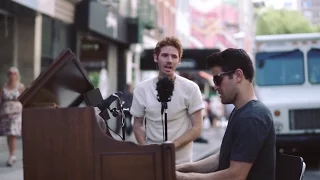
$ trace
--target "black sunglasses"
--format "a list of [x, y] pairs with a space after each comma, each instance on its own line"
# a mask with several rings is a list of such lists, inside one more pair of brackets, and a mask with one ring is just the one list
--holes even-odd
[[222, 82], [223, 78], [223, 76], [228, 75], [229, 75], [235, 72], [235, 70], [231, 71], [230, 71], [222, 73], [219, 74], [214, 76], [213, 79], [213, 81], [216, 86], [220, 86]]

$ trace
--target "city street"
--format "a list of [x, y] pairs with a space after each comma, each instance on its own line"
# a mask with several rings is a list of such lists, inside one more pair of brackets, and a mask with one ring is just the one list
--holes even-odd
[[[169, 177], [170, 173], [163, 170], [163, 164], [167, 165], [167, 158], [174, 158], [171, 151], [167, 152], [166, 146], [138, 147], [112, 141], [105, 143], [103, 136], [90, 120], [95, 117], [92, 111], [79, 109], [88, 106], [95, 106], [107, 122], [110, 132], [114, 139], [121, 141], [122, 110], [133, 107], [130, 112], [134, 116], [140, 116], [147, 122], [151, 122], [150, 131], [152, 142], [162, 142], [158, 126], [164, 119], [172, 122], [168, 127], [169, 136], [187, 135], [188, 128], [181, 109], [187, 108], [189, 114], [202, 100], [205, 108], [201, 111], [206, 119], [201, 136], [194, 144], [192, 157], [193, 161], [198, 161], [219, 152], [228, 119], [234, 116], [233, 109], [244, 109], [243, 117], [262, 117], [265, 107], [269, 109], [268, 117], [272, 117], [275, 130], [278, 134], [283, 134], [284, 149], [302, 157], [307, 165], [303, 180], [320, 180], [320, 151], [315, 151], [320, 133], [320, 94], [320, 0], [140, 0], [0, 0], [0, 134], [8, 136], [20, 135], [22, 127], [25, 148], [23, 153], [22, 139], [18, 138], [16, 148], [17, 162], [11, 167], [6, 166], [9, 155], [6, 137], [0, 136], [0, 180], [23, 180], [24, 176], [34, 178], [28, 174], [38, 172], [43, 173], [32, 180], [62, 179], [69, 176], [73, 179], [89, 179], [85, 175], [104, 178], [113, 175], [119, 179], [119, 174], [134, 179], [131, 173], [124, 173], [120, 170], [127, 164], [135, 175], [139, 167], [147, 177]], [[173, 101], [166, 108], [169, 112], [165, 118], [157, 112], [164, 100]], [[238, 144], [248, 147], [257, 144], [250, 142], [251, 137], [266, 137], [264, 131], [257, 130], [256, 135], [245, 139], [250, 146], [242, 142]], [[317, 154], [302, 151], [309, 149], [296, 144], [308, 145], [306, 139], [310, 139], [310, 149]], [[134, 135], [131, 131], [124, 139], [136, 143]], [[257, 106], [253, 96], [266, 106]], [[8, 142], [12, 148], [14, 138], [9, 138]], [[287, 147], [292, 139], [295, 147]], [[292, 167], [283, 166], [289, 170], [292, 174]], [[227, 152], [222, 147], [220, 152]], [[44, 108], [57, 109], [52, 111]], [[181, 148], [182, 156], [185, 149]], [[159, 89], [165, 89], [165, 94]], [[176, 146], [179, 151], [179, 141]]]
[[[6, 162], [8, 153], [7, 152], [3, 137], [0, 141], [0, 180], [23, 180], [23, 175], [22, 152], [22, 144], [20, 139], [18, 142], [18, 147], [17, 156], [18, 160], [14, 167], [6, 167]], [[211, 128], [209, 129], [204, 129], [202, 136], [209, 140], [208, 144], [194, 143], [194, 153], [193, 153], [195, 161], [201, 159], [218, 151], [224, 132], [224, 128]], [[305, 175], [304, 180], [320, 180], [320, 171], [314, 163], [311, 167], [307, 165], [307, 169]], [[129, 141], [134, 141], [134, 136], [130, 136], [126, 138]]]

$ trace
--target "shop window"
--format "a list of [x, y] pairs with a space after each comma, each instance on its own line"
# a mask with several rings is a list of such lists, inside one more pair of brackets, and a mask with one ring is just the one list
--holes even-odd
[[61, 52], [67, 48], [70, 48], [71, 44], [71, 32], [70, 34], [71, 29], [70, 25], [66, 24], [62, 22], [51, 18], [47, 16], [43, 15], [42, 30], [42, 58], [41, 62], [42, 70], [49, 66], [53, 61]]
[[52, 46], [53, 42], [52, 37], [52, 23], [51, 18], [47, 17], [48, 16], [43, 16], [42, 29], [42, 57], [51, 58], [52, 58]]

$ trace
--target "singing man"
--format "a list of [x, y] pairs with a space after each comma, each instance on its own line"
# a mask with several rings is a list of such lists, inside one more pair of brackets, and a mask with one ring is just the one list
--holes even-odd
[[130, 112], [134, 118], [133, 129], [137, 142], [142, 145], [151, 144], [158, 144], [164, 142], [164, 116], [162, 119], [161, 110], [161, 104], [156, 97], [158, 93], [156, 89], [158, 80], [164, 77], [170, 78], [174, 83], [174, 88], [171, 99], [167, 104], [168, 105], [167, 114], [167, 125], [168, 141], [171, 141], [175, 145], [176, 164], [191, 162], [192, 158], [193, 140], [200, 136], [202, 129], [202, 110], [204, 107], [201, 92], [197, 84], [187, 79], [176, 74], [175, 71], [177, 67], [180, 63], [183, 52], [180, 41], [174, 37], [167, 37], [158, 42], [154, 50], [154, 61], [159, 71], [158, 76], [141, 82], [136, 85], [133, 95], [133, 100]]

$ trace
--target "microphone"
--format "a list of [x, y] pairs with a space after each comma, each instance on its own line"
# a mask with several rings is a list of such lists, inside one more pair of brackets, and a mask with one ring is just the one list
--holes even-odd
[[[112, 94], [108, 97], [100, 102], [97, 106], [98, 108], [101, 112], [102, 114], [107, 108], [108, 110], [110, 106], [115, 100], [119, 100], [120, 104], [121, 102], [121, 101], [123, 93], [120, 91], [117, 92]], [[115, 112], [111, 110], [110, 111], [112, 112], [113, 116], [116, 116], [116, 112]]]
[[156, 89], [158, 92], [157, 96], [157, 100], [162, 103], [165, 103], [171, 101], [171, 97], [173, 94], [174, 86], [174, 82], [170, 79], [167, 77], [162, 77], [164, 78], [160, 78], [156, 85], [157, 86]]

